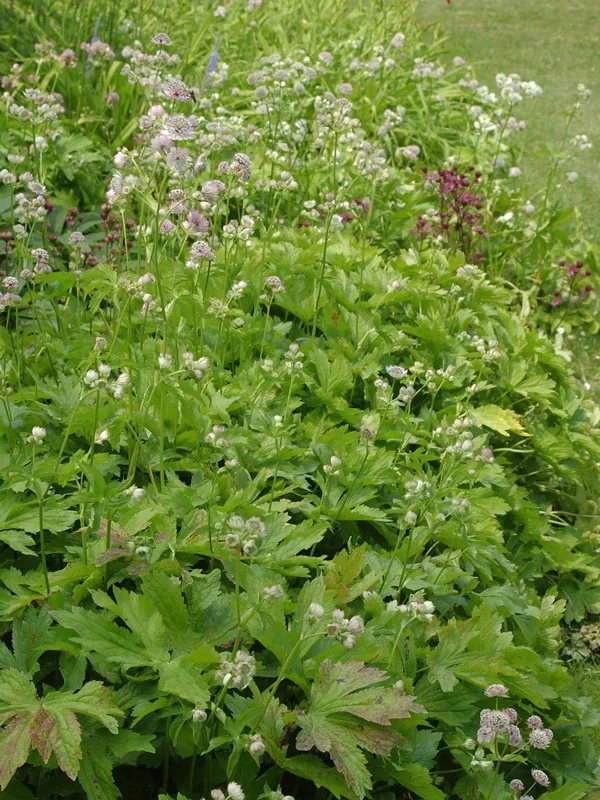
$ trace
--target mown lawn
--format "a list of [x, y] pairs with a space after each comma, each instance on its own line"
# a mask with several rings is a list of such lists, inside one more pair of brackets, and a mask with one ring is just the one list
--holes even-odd
[[446, 46], [451, 56], [460, 55], [475, 65], [477, 78], [491, 86], [497, 72], [518, 72], [525, 78], [537, 81], [544, 88], [544, 96], [527, 105], [524, 115], [529, 129], [521, 136], [523, 180], [538, 188], [545, 178], [545, 151], [548, 146], [559, 150], [564, 133], [564, 110], [572, 103], [577, 84], [584, 83], [593, 93], [573, 124], [572, 133], [585, 133], [595, 145], [592, 150], [578, 154], [577, 163], [568, 168], [579, 172], [577, 183], [563, 184], [566, 200], [579, 206], [583, 213], [588, 235], [596, 241], [600, 238], [597, 221], [600, 209], [600, 3], [595, 0], [455, 0], [449, 4], [434, 0], [421, 0], [418, 4], [418, 14], [421, 22], [434, 25], [439, 22], [447, 39]]

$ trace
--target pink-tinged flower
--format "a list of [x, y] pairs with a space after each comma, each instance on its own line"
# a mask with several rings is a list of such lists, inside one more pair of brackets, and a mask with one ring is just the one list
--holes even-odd
[[550, 745], [554, 737], [552, 730], [543, 728], [534, 728], [530, 733], [529, 738], [529, 742], [531, 746], [537, 749], [547, 749]]
[[484, 691], [484, 695], [488, 697], [503, 697], [508, 695], [509, 691], [507, 687], [502, 684], [492, 684]]
[[172, 44], [172, 41], [169, 35], [163, 32], [159, 32], [152, 38], [152, 42], [159, 45], [164, 46], [168, 46]]

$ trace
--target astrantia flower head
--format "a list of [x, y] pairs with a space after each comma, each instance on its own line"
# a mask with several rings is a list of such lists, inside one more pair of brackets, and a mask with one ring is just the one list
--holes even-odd
[[490, 697], [503, 697], [508, 695], [509, 691], [507, 687], [501, 684], [491, 684], [484, 692], [485, 696]]
[[478, 729], [477, 736], [477, 741], [481, 743], [487, 743], [491, 742], [494, 738], [494, 731], [488, 727], [483, 726]]
[[286, 289], [281, 279], [277, 276], [273, 276], [266, 277], [265, 283], [274, 293], [282, 292]]
[[211, 180], [204, 183], [201, 190], [204, 197], [210, 202], [216, 202], [221, 194], [226, 190], [226, 186], [221, 180]]
[[515, 724], [511, 724], [508, 731], [509, 735], [509, 742], [511, 746], [515, 747], [522, 743], [522, 735], [520, 730]]
[[543, 728], [544, 723], [540, 717], [536, 715], [531, 715], [527, 720], [527, 725], [531, 728]]
[[318, 603], [311, 603], [308, 610], [305, 614], [305, 618], [307, 622], [312, 622], [320, 618], [324, 615], [325, 611], [322, 605]]
[[170, 99], [190, 102], [192, 99], [192, 93], [190, 89], [183, 81], [175, 79], [170, 79], [161, 84], [159, 88], [162, 95]]
[[510, 782], [509, 786], [510, 788], [515, 790], [522, 791], [526, 788], [522, 781], [518, 779], [515, 779]]
[[550, 786], [550, 780], [548, 775], [544, 771], [537, 769], [531, 769], [531, 775], [534, 781], [540, 785], [546, 787]]
[[238, 783], [230, 782], [227, 786], [228, 795], [231, 800], [245, 800], [245, 795], [241, 787]]
[[402, 379], [408, 375], [408, 370], [401, 366], [395, 365], [386, 366], [386, 371], [388, 375], [394, 379]]
[[45, 438], [47, 433], [45, 428], [40, 426], [33, 426], [31, 434], [28, 438], [27, 436], [27, 441], [32, 442], [36, 444], [40, 444]]
[[550, 729], [540, 728], [534, 728], [530, 733], [529, 738], [529, 742], [531, 746], [537, 749], [547, 749], [550, 745], [553, 739], [554, 735]]
[[511, 723], [508, 715], [503, 711], [499, 710], [483, 709], [480, 714], [481, 725], [484, 727], [489, 728], [497, 732], [503, 732], [508, 730]]
[[169, 35], [163, 32], [159, 32], [152, 38], [152, 42], [159, 45], [164, 46], [168, 46], [172, 44], [172, 41]]

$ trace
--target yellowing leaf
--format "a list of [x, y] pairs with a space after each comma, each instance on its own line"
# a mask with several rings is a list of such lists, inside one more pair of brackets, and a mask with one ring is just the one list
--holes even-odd
[[508, 436], [511, 431], [517, 432], [525, 436], [529, 435], [523, 427], [517, 414], [513, 410], [505, 409], [493, 404], [489, 404], [470, 411], [470, 415], [476, 425], [482, 425], [495, 431], [504, 436]]

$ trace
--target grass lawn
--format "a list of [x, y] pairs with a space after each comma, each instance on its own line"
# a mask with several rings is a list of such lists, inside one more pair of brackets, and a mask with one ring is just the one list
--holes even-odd
[[517, 72], [527, 79], [534, 80], [544, 88], [544, 96], [529, 102], [522, 108], [529, 127], [520, 140], [525, 152], [522, 161], [524, 180], [537, 188], [543, 180], [543, 153], [546, 146], [560, 148], [564, 130], [563, 111], [572, 103], [577, 83], [583, 83], [594, 92], [573, 123], [572, 133], [585, 133], [595, 145], [592, 150], [578, 154], [576, 163], [568, 168], [579, 172], [579, 180], [572, 184], [563, 184], [567, 201], [578, 205], [583, 212], [589, 237], [600, 240], [598, 221], [600, 209], [600, 3], [596, 0], [454, 0], [450, 5], [440, 0], [420, 0], [417, 12], [422, 23], [439, 25], [448, 39], [446, 46], [450, 56], [460, 55], [475, 65], [477, 78], [491, 86], [497, 72]]

